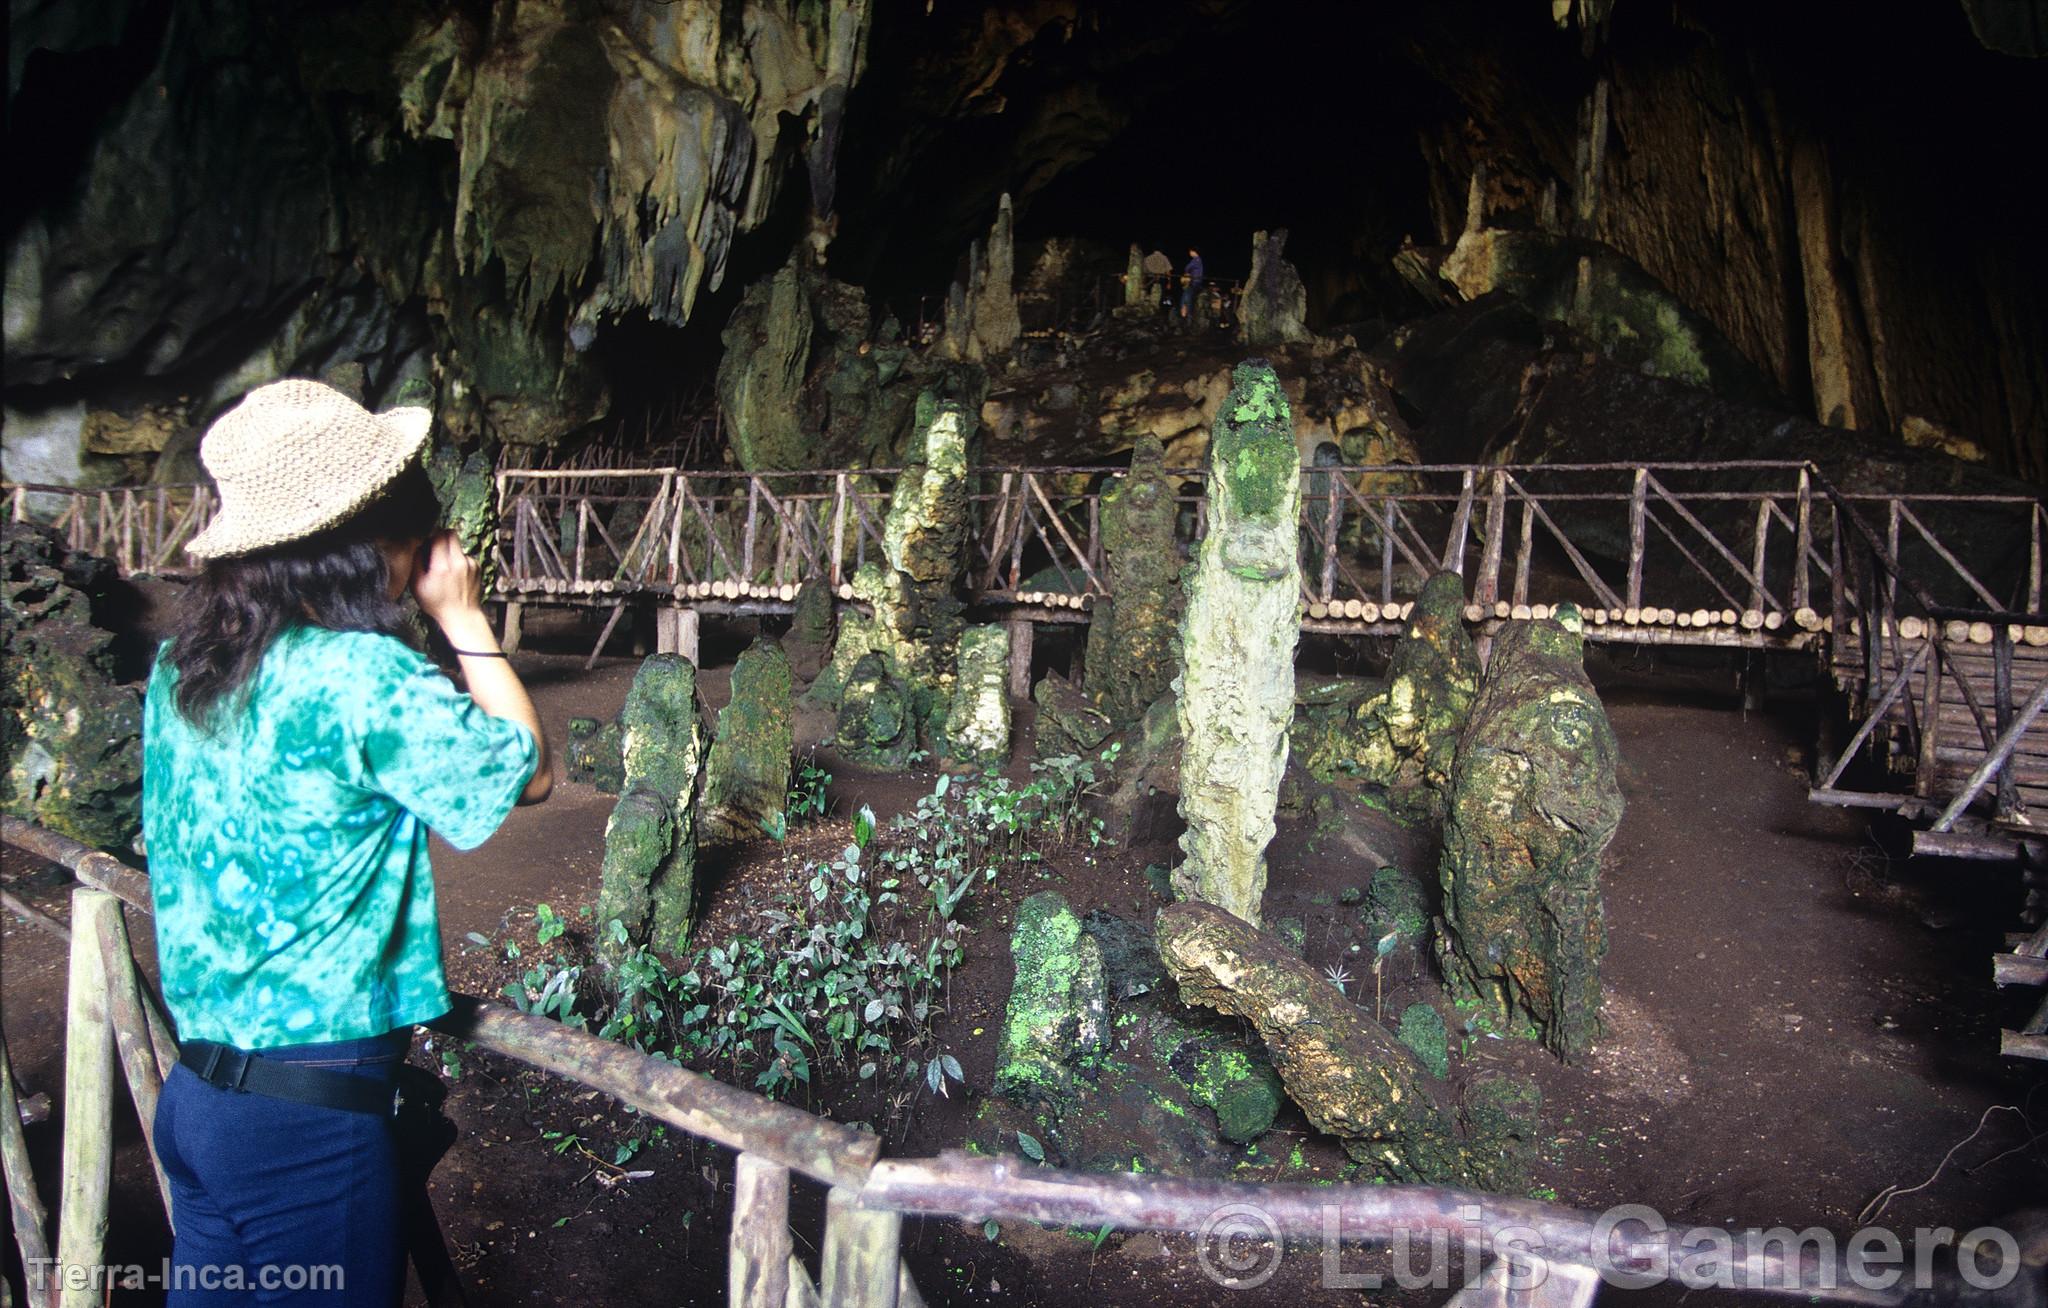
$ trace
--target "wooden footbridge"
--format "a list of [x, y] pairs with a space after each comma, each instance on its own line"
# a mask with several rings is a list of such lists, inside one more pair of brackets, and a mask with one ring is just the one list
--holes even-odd
[[[1812, 795], [1817, 802], [1891, 809], [1921, 824], [1916, 847], [1933, 855], [2028, 859], [2037, 878], [2048, 860], [2036, 823], [2048, 807], [2048, 618], [2041, 593], [2048, 508], [2026, 495], [1844, 494], [1808, 462], [1376, 466], [1303, 470], [1301, 626], [1336, 636], [1398, 633], [1426, 577], [1447, 568], [1467, 578], [1466, 618], [1483, 644], [1501, 623], [1578, 605], [1592, 642], [1813, 653], [1855, 724], [1843, 748], [1823, 750]], [[823, 583], [851, 602], [854, 573], [881, 555], [896, 469], [847, 469], [750, 474], [677, 468], [505, 468], [498, 472], [494, 596], [504, 604], [507, 644], [513, 646], [529, 605], [583, 606], [605, 614], [592, 663], [632, 611], [651, 610], [658, 646], [694, 654], [699, 614], [785, 615], [805, 582]], [[1033, 629], [1044, 623], [1087, 623], [1091, 607], [1113, 596], [1103, 530], [1103, 492], [1126, 472], [1115, 467], [977, 467], [968, 494], [966, 597], [987, 618], [1012, 624], [1013, 689], [1028, 689]], [[74, 547], [113, 557], [124, 573], [183, 571], [182, 546], [216, 507], [204, 486], [89, 491], [11, 487], [12, 514], [53, 520]], [[1175, 548], [1187, 557], [1207, 526], [1203, 471], [1171, 469], [1178, 509]], [[2048, 938], [2036, 931], [1999, 968], [2015, 982], [2048, 984]], [[2048, 1003], [2024, 1031], [2007, 1034], [2010, 1051], [2048, 1057]]]

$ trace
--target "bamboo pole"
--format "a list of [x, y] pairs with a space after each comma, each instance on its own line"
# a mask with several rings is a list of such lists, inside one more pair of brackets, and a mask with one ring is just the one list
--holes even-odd
[[728, 1274], [728, 1303], [735, 1308], [782, 1308], [790, 1291], [789, 1269], [793, 1251], [788, 1215], [790, 1170], [748, 1152], [737, 1157]]
[[1499, 573], [1505, 524], [1506, 471], [1495, 469], [1489, 493], [1481, 574], [1475, 585], [1474, 600], [1482, 605], [1492, 606], [1499, 598]]
[[[69, 1269], [98, 1268], [102, 1260], [108, 1223], [112, 1168], [112, 1110], [115, 1049], [110, 1019], [105, 969], [99, 943], [103, 919], [119, 912], [119, 901], [106, 892], [80, 886], [72, 892], [73, 937], [70, 951], [57, 1266]], [[56, 1300], [64, 1308], [97, 1308], [101, 1293], [83, 1276], [77, 1282], [65, 1281]]]
[[35, 1269], [48, 1269], [50, 1262], [47, 1216], [33, 1174], [5, 1040], [0, 1037], [0, 1176], [4, 1176], [12, 1228], [24, 1271], [24, 1292], [29, 1308], [45, 1308], [52, 1302], [48, 1275], [38, 1275]]
[[154, 1144], [154, 1122], [165, 1073], [160, 1067], [125, 920], [125, 907], [115, 900], [112, 911], [101, 914], [94, 922], [107, 987], [108, 1005], [119, 1061], [140, 1121], [142, 1133], [167, 1214], [171, 1214], [172, 1193]]
[[822, 1302], [835, 1308], [898, 1308], [901, 1215], [894, 1211], [862, 1208], [856, 1191], [836, 1185], [828, 1192], [819, 1289]]

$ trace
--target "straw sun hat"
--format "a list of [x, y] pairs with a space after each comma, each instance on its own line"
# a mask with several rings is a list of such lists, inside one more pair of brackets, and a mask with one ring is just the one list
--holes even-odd
[[187, 552], [199, 560], [229, 557], [300, 539], [345, 520], [391, 483], [423, 446], [432, 421], [430, 409], [406, 406], [375, 415], [342, 393], [317, 381], [290, 379], [255, 389], [212, 425], [201, 442], [200, 459], [217, 484], [221, 508], [211, 523], [187, 545]]

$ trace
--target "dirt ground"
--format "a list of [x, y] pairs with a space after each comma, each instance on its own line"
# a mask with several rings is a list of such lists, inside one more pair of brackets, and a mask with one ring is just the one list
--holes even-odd
[[[1806, 802], [1813, 708], [1801, 692], [1745, 716], [1729, 668], [1590, 660], [1622, 745], [1627, 811], [1607, 871], [1606, 1035], [1583, 1064], [1565, 1067], [1529, 1043], [1478, 1038], [1455, 1075], [1506, 1066], [1541, 1084], [1544, 1133], [1532, 1194], [1592, 1209], [1647, 1203], [1673, 1222], [1852, 1229], [1874, 1195], [1901, 1186], [1880, 1220], [1895, 1229], [1978, 1226], [2048, 1194], [2048, 1078], [1995, 1055], [1999, 1023], [2014, 1024], [2023, 996], [1996, 993], [1986, 963], [2018, 909], [2017, 876], [1999, 867], [1908, 862], [1864, 816]], [[642, 1147], [621, 1179], [611, 1149], [646, 1126], [594, 1092], [461, 1049], [447, 1106], [462, 1134], [434, 1175], [434, 1201], [475, 1305], [722, 1303], [731, 1156], [671, 1133]], [[1217, 1286], [1190, 1238], [1002, 1227], [996, 1239], [958, 1222], [907, 1221], [904, 1256], [930, 1304], [1359, 1303], [1359, 1291], [1329, 1285], [1319, 1249], [1290, 1249], [1257, 1293]], [[452, 985], [492, 996], [513, 973], [503, 942], [531, 941], [536, 903], [569, 917], [595, 899], [609, 795], [563, 783], [546, 805], [518, 811], [483, 849], [435, 853]], [[1012, 978], [1006, 934], [1022, 897], [1054, 884], [1076, 905], [1139, 917], [1159, 901], [1143, 870], [1173, 854], [1164, 843], [1088, 857], [1073, 849], [999, 880], [980, 909], [938, 1033], [965, 1066], [966, 1087], [916, 1104], [885, 1152], [916, 1157], [963, 1144], [993, 1073], [995, 1039]], [[814, 850], [837, 848], [862, 802], [886, 817], [929, 790], [932, 776], [866, 777], [821, 755], [833, 774], [833, 815], [781, 846], [747, 851], [710, 874], [700, 941], [734, 930]], [[61, 1085], [62, 945], [8, 915], [0, 928], [5, 1034], [23, 1090], [56, 1094]], [[1285, 819], [1273, 851], [1267, 917], [1303, 916], [1310, 962], [1343, 964], [1359, 934], [1327, 909], [1329, 897], [1374, 871]], [[543, 635], [518, 661], [557, 743], [571, 715], [609, 716], [621, 704], [635, 661], [611, 656], [590, 672]], [[133, 1118], [123, 1103], [110, 1261], [154, 1263], [168, 1239]], [[1299, 1147], [1306, 1179], [1335, 1180], [1343, 1157], [1290, 1109], [1238, 1174], [1270, 1180], [1280, 1153]], [[7, 884], [60, 917], [65, 901], [50, 870], [10, 856]], [[745, 632], [709, 629], [703, 694], [716, 707]], [[872, 1120], [877, 1105], [857, 1087], [826, 1085], [802, 1104], [850, 1120]], [[801, 1251], [814, 1266], [823, 1196], [799, 1184], [793, 1214]], [[55, 1176], [55, 1120], [28, 1131], [44, 1186]], [[1430, 982], [1417, 976], [1387, 978], [1389, 1010]], [[439, 1068], [447, 1042], [423, 1037], [413, 1061]], [[1342, 1271], [1373, 1267], [1366, 1253], [1345, 1253]], [[799, 737], [817, 738], [830, 723], [806, 716]]]

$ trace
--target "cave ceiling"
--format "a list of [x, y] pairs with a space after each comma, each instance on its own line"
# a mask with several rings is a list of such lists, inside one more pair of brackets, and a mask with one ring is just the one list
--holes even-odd
[[374, 402], [428, 387], [458, 436], [549, 443], [709, 371], [741, 292], [803, 250], [900, 317], [943, 293], [1008, 193], [1021, 246], [1052, 235], [1205, 253], [1218, 276], [1243, 274], [1253, 231], [1286, 226], [1315, 325], [1402, 320], [1426, 309], [1392, 268], [1402, 246], [1447, 247], [1465, 226], [1469, 180], [1481, 176], [1484, 222], [1529, 228], [1545, 204], [1578, 205], [1590, 103], [1602, 96], [1606, 171], [1573, 229], [1637, 264], [1733, 343], [1794, 411], [1848, 428], [1894, 432], [1909, 422], [1973, 433], [2011, 470], [2040, 477], [2048, 415], [2038, 173], [2021, 162], [2044, 124], [2043, 3], [1963, 0], [1880, 22], [1864, 6], [1578, 0], [1387, 5], [1184, 0], [1138, 6], [1090, 0], [683, 0], [407, 0], [353, 7], [243, 0], [15, 0], [10, 6], [6, 384], [10, 421], [56, 407], [184, 403], [194, 421], [264, 376], [355, 367]]

